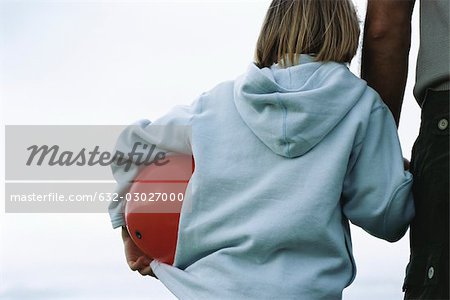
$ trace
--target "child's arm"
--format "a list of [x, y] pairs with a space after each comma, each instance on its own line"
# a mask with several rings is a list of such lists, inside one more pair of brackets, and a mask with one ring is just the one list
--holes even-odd
[[[154, 145], [156, 149], [139, 147], [139, 152], [144, 154], [143, 157], [151, 151], [155, 154], [159, 152], [172, 153], [192, 154], [191, 139], [192, 122], [194, 117], [201, 112], [200, 98], [190, 106], [178, 106], [173, 109], [163, 117], [152, 123], [146, 120], [138, 122], [135, 124], [127, 127], [121, 134], [116, 144], [115, 153], [120, 152], [127, 154], [131, 152], [133, 148], [138, 142], [140, 146], [147, 145], [149, 146]], [[139, 272], [143, 276], [148, 275], [156, 277], [150, 267], [151, 258], [145, 255], [136, 245], [131, 238], [125, 226], [124, 210], [126, 201], [120, 200], [129, 190], [133, 180], [144, 166], [136, 164], [137, 156], [133, 156], [129, 158], [130, 165], [125, 164], [115, 161], [112, 165], [112, 169], [114, 177], [118, 183], [116, 189], [119, 196], [119, 201], [113, 202], [109, 205], [109, 212], [113, 228], [117, 228], [122, 226], [122, 239], [124, 244], [125, 256], [128, 264], [131, 270]]]
[[414, 215], [414, 208], [411, 189], [412, 185], [412, 175], [404, 170], [403, 159], [395, 122], [390, 112], [386, 106], [382, 105], [372, 111], [365, 136], [354, 149], [344, 185], [342, 201], [344, 213], [349, 220], [373, 235], [392, 242], [399, 240], [405, 233]]
[[126, 260], [131, 270], [137, 271], [144, 276], [148, 275], [154, 277], [156, 277], [151, 268], [149, 263], [153, 260], [146, 256], [136, 245], [131, 238], [126, 228], [122, 226], [122, 233], [121, 231], [123, 241]]
[[[127, 127], [121, 134], [117, 142], [114, 153], [121, 152], [127, 155], [130, 153], [135, 145], [139, 145], [138, 150], [145, 157], [152, 150], [154, 155], [160, 152], [169, 153], [192, 154], [191, 143], [191, 137], [192, 121], [196, 115], [200, 113], [201, 109], [200, 98], [189, 106], [177, 106], [164, 116], [153, 123], [147, 120], [140, 121]], [[129, 190], [133, 180], [144, 166], [135, 164], [138, 157], [134, 155], [129, 160], [129, 164], [119, 164], [116, 160], [111, 166], [114, 177], [118, 184], [115, 191], [119, 196], [117, 200], [110, 203], [109, 208], [109, 212], [113, 228], [117, 228], [125, 225], [124, 212], [124, 206], [126, 201], [120, 200]], [[150, 145], [155, 145], [156, 149], [151, 149]], [[143, 145], [147, 145], [147, 149], [143, 149]]]

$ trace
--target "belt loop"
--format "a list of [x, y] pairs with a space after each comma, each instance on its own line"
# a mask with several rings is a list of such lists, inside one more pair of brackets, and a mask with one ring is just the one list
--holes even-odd
[[428, 93], [430, 90], [430, 88], [427, 88], [425, 91], [424, 98], [423, 96], [423, 101], [420, 106], [420, 107], [422, 111], [427, 100]]

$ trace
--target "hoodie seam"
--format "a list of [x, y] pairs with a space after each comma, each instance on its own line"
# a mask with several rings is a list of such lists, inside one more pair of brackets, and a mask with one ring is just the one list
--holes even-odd
[[[383, 105], [381, 105], [371, 110], [369, 118], [371, 118], [373, 114], [379, 111], [379, 110], [383, 110], [387, 108]], [[361, 140], [362, 141], [357, 142], [353, 148], [354, 149], [355, 149], [363, 144], [366, 138], [366, 134]]]
[[381, 105], [377, 107], [372, 109], [370, 113], [371, 115], [381, 109], [383, 109], [387, 108], [383, 105]]
[[281, 101], [279, 95], [279, 93], [277, 93], [277, 101], [282, 109], [283, 111], [283, 129], [282, 127], [283, 133], [283, 139], [287, 146], [287, 156], [289, 157], [291, 156], [290, 151], [290, 143], [288, 143], [287, 138], [287, 110], [283, 103]]

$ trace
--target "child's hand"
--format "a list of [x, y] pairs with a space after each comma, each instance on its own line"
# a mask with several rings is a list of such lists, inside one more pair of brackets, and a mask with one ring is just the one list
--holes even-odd
[[131, 270], [137, 271], [144, 276], [148, 275], [157, 278], [153, 272], [150, 266], [151, 259], [146, 256], [136, 245], [131, 238], [126, 228], [122, 226], [122, 237], [124, 245], [125, 254], [127, 262]]

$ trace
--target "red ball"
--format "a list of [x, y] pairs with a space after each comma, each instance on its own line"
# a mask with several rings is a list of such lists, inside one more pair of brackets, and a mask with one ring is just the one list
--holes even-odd
[[125, 218], [128, 231], [135, 244], [149, 257], [168, 264], [173, 264], [176, 250], [180, 214], [187, 186], [194, 169], [193, 156], [177, 155], [175, 156], [168, 156], [163, 163], [159, 160], [158, 165], [154, 164], [145, 167], [135, 180], [130, 189], [125, 209]]

